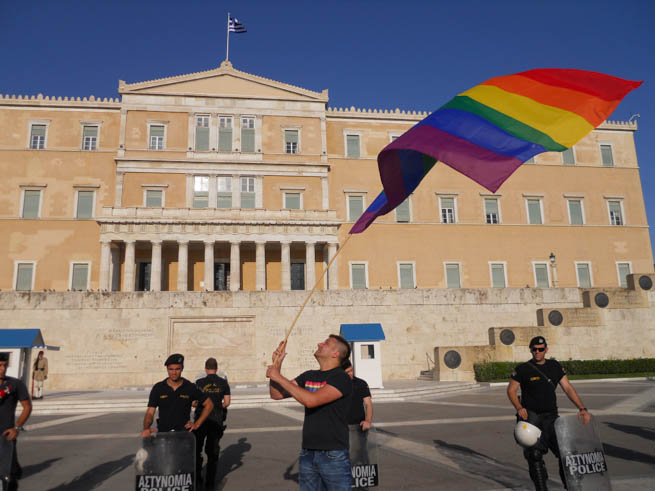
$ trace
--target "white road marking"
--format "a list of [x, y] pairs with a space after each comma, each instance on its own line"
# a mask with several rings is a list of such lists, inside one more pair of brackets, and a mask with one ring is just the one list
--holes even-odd
[[66, 424], [72, 422], [106, 415], [108, 413], [95, 413], [91, 414], [86, 414], [73, 416], [47, 421], [40, 423], [25, 425], [25, 431], [31, 431]]

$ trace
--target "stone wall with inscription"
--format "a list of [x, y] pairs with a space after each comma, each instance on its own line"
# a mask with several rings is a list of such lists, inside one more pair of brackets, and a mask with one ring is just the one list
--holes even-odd
[[[231, 382], [263, 382], [272, 351], [288, 329], [305, 297], [306, 292], [137, 292], [133, 293], [65, 292], [0, 292], [0, 326], [10, 328], [40, 328], [47, 344], [60, 347], [59, 351], [49, 351], [50, 375], [47, 384], [50, 389], [99, 389], [149, 385], [166, 377], [163, 362], [170, 353], [179, 352], [186, 356], [185, 376], [191, 380], [203, 372], [204, 360], [211, 355], [219, 360], [220, 370], [227, 372]], [[290, 339], [284, 373], [291, 377], [316, 365], [313, 355], [317, 343], [331, 333], [338, 333], [341, 323], [381, 323], [387, 338], [382, 343], [383, 380], [416, 378], [422, 370], [432, 367], [426, 354], [432, 357], [436, 346], [489, 345], [489, 329], [516, 326], [537, 326], [537, 309], [583, 308], [580, 290], [576, 289], [524, 289], [486, 289], [344, 290], [315, 292], [302, 314]], [[602, 311], [600, 325], [561, 328], [558, 332], [562, 354], [558, 352], [558, 345], [551, 345], [549, 354], [555, 357], [616, 358], [655, 356], [655, 294], [649, 293], [648, 307]]]

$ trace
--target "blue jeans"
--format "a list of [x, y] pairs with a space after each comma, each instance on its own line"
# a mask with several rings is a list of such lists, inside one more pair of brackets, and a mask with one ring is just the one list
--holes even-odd
[[299, 462], [299, 482], [301, 491], [350, 491], [351, 487], [351, 468], [348, 450], [331, 450], [327, 451], [302, 449], [300, 453]]

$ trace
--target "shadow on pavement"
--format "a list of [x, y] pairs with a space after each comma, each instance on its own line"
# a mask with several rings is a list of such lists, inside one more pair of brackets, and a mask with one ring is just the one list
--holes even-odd
[[50, 489], [49, 491], [87, 491], [95, 488], [114, 475], [117, 474], [133, 464], [135, 454], [129, 454], [120, 459], [101, 464], [76, 477], [71, 481]]
[[252, 446], [251, 444], [247, 442], [247, 438], [243, 437], [238, 440], [238, 442], [227, 447], [220, 454], [217, 479], [221, 479], [231, 472], [243, 466], [243, 459], [245, 454], [251, 450]]
[[33, 475], [37, 474], [50, 467], [54, 463], [62, 459], [60, 458], [56, 458], [52, 459], [46, 460], [38, 464], [35, 464], [22, 467], [23, 473], [21, 478], [26, 478]]
[[635, 461], [652, 465], [655, 464], [655, 456], [651, 454], [647, 454], [626, 448], [604, 443], [603, 446], [606, 455], [617, 458], [630, 461]]
[[646, 427], [638, 426], [627, 425], [609, 422], [605, 422], [604, 424], [613, 429], [619, 431], [644, 438], [650, 441], [655, 441], [655, 429]]
[[283, 478], [288, 481], [292, 481], [299, 484], [299, 472], [297, 472], [293, 473], [292, 471], [294, 467], [298, 461], [298, 459], [296, 459], [286, 468], [284, 474], [283, 473]]

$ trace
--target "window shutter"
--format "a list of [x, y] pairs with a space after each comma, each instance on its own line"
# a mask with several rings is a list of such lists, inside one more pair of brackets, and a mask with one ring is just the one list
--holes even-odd
[[241, 134], [241, 152], [255, 152], [255, 132], [254, 128], [247, 128], [243, 127]]
[[360, 158], [360, 140], [359, 135], [347, 135], [347, 157], [356, 158]]
[[18, 264], [17, 268], [16, 291], [30, 291], [32, 286], [33, 266], [32, 264], [27, 264]]
[[38, 125], [34, 124], [36, 125], [32, 125], [31, 130], [32, 136], [38, 136], [45, 137], [46, 129], [46, 125]]
[[539, 200], [528, 200], [529, 224], [542, 224], [540, 204]]
[[255, 193], [253, 192], [242, 192], [241, 195], [241, 208], [255, 208]]
[[584, 288], [591, 288], [591, 281], [589, 268], [589, 264], [578, 264], [577, 267], [579, 283], [579, 287]]
[[535, 268], [536, 286], [538, 288], [548, 288], [549, 284], [547, 266], [546, 264], [535, 264], [534, 267]]
[[614, 166], [613, 156], [612, 152], [612, 148], [611, 145], [600, 145], [601, 153], [602, 165], [605, 166]]
[[23, 218], [39, 218], [39, 212], [40, 198], [41, 192], [37, 190], [25, 190], [24, 194], [23, 205]]
[[357, 221], [363, 213], [363, 196], [348, 196], [349, 217], [349, 221]]
[[217, 196], [217, 208], [231, 208], [232, 206], [232, 193], [230, 192], [219, 192]]
[[461, 288], [460, 276], [459, 265], [457, 264], [446, 264], [446, 270], [447, 288]]
[[413, 265], [411, 264], [400, 264], [399, 268], [400, 276], [400, 288], [414, 288], [414, 284]]
[[85, 219], [92, 218], [93, 214], [93, 205], [94, 191], [78, 191], [77, 214], [77, 219]]
[[285, 193], [285, 208], [290, 209], [300, 209], [300, 193]]
[[583, 223], [581, 202], [578, 200], [569, 200], [569, 209], [571, 221], [571, 225], [582, 225]]
[[298, 135], [298, 130], [285, 130], [285, 142], [291, 143], [295, 143], [297, 144], [299, 140]]
[[232, 131], [231, 127], [229, 128], [225, 128], [221, 127], [219, 130], [219, 152], [232, 152]]
[[352, 288], [354, 289], [366, 289], [366, 273], [364, 264], [351, 264]]
[[562, 152], [563, 164], [568, 165], [573, 165], [575, 164], [575, 160], [574, 153], [572, 148], [569, 148]]
[[209, 151], [209, 143], [210, 127], [196, 127], [196, 151]]
[[162, 207], [162, 190], [146, 190], [146, 207]]
[[504, 265], [500, 264], [491, 264], [492, 278], [492, 288], [505, 288]]
[[400, 204], [396, 209], [396, 221], [400, 223], [406, 223], [410, 222], [410, 211], [409, 198], [408, 198]]
[[83, 129], [83, 137], [97, 137], [98, 131], [98, 127], [96, 126], [84, 126]]
[[72, 291], [81, 291], [87, 289], [88, 269], [88, 264], [73, 264], [72, 283]]

